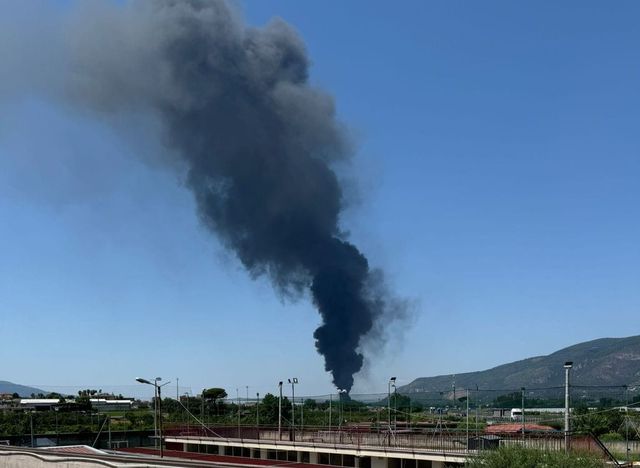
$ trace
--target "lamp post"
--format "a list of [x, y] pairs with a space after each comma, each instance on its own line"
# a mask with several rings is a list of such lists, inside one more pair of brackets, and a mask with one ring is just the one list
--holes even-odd
[[240, 389], [236, 388], [237, 400], [237, 405], [238, 409], [237, 414], [237, 421], [238, 427], [237, 426], [238, 433], [237, 435], [239, 439], [240, 437], [240, 403], [239, 390]]
[[338, 403], [339, 405], [339, 426], [338, 430], [341, 431], [341, 427], [344, 420], [344, 397], [343, 395], [347, 393], [347, 389], [338, 389], [339, 399]]
[[31, 442], [31, 448], [33, 448], [35, 447], [34, 442], [34, 429], [33, 418], [33, 414], [35, 410], [34, 410], [29, 413], [30, 418], [30, 422]]
[[629, 403], [628, 386], [624, 384], [625, 400], [625, 429], [626, 451], [626, 460], [629, 460], [629, 450], [630, 452], [629, 443], [629, 430], [628, 409]]
[[394, 395], [394, 426], [393, 424], [394, 432], [394, 437], [395, 435], [395, 431], [397, 431], [397, 414], [398, 416], [397, 407], [397, 388], [394, 381], [392, 385], [394, 392], [393, 397]]
[[156, 377], [153, 382], [139, 377], [135, 380], [140, 383], [154, 386], [155, 394], [154, 415], [156, 415], [156, 420], [157, 422], [155, 431], [157, 432], [156, 436], [156, 440], [158, 440], [158, 436], [159, 434], [160, 456], [162, 459], [164, 455], [162, 433], [162, 421], [161, 398], [161, 388], [166, 385], [172, 383], [169, 381], [161, 385], [157, 383], [163, 379], [160, 377]]
[[395, 386], [396, 377], [391, 377], [388, 382], [388, 416], [389, 438], [389, 444], [390, 446], [391, 438], [391, 405], [391, 399], [390, 401], [391, 395], [391, 385]]
[[294, 377], [287, 380], [291, 384], [292, 390], [292, 441], [295, 441], [295, 392], [294, 387], [295, 389], [295, 384], [298, 384], [298, 379]]
[[205, 389], [203, 388], [201, 395], [201, 420], [204, 421], [205, 421], [204, 416], [204, 409], [205, 393]]
[[281, 430], [282, 416], [282, 389], [283, 383], [281, 380], [278, 384], [279, 388], [278, 417], [278, 440], [282, 440]]
[[188, 416], [189, 411], [190, 412], [189, 408], [190, 404], [190, 394], [188, 391], [183, 393], [183, 395], [185, 398], [186, 405], [183, 405], [185, 411], [184, 412], [185, 422], [188, 428], [190, 419]]
[[469, 390], [470, 389], [466, 388], [466, 442], [465, 447], [466, 445], [466, 450], [468, 453], [469, 445]]
[[523, 444], [524, 446], [525, 436], [525, 387], [521, 387], [521, 408], [522, 416], [521, 414], [522, 422], [522, 428], [521, 426]]
[[258, 440], [259, 438], [259, 410], [260, 396], [259, 392], [257, 393], [256, 394], [256, 425], [258, 433]]
[[565, 413], [564, 428], [565, 450], [566, 453], [569, 449], [569, 433], [570, 429], [569, 410], [570, 399], [569, 392], [569, 378], [570, 370], [573, 366], [573, 362], [569, 361], [564, 363], [565, 375]]
[[480, 398], [478, 386], [476, 383], [476, 394], [475, 399], [476, 397], [475, 406], [476, 412], [475, 416], [476, 436], [476, 440], [479, 441], [479, 431], [478, 426], [479, 416], [479, 412]]

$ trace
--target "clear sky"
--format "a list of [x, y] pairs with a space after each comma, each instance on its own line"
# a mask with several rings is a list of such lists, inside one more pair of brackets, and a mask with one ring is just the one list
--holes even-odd
[[[640, 284], [640, 218], [638, 214], [640, 165], [640, 2], [477, 2], [279, 1], [250, 1], [239, 3], [248, 24], [259, 25], [279, 16], [295, 27], [305, 41], [313, 63], [311, 81], [334, 95], [341, 120], [348, 125], [358, 148], [350, 176], [358, 182], [353, 204], [344, 214], [342, 225], [375, 265], [385, 269], [396, 291], [413, 302], [412, 317], [393, 331], [385, 348], [374, 355], [356, 381], [354, 392], [383, 392], [391, 374], [404, 384], [417, 377], [479, 370], [599, 337], [619, 337], [639, 334]], [[309, 301], [282, 301], [264, 279], [253, 280], [198, 222], [192, 196], [168, 170], [149, 164], [145, 155], [155, 150], [95, 119], [34, 94], [18, 97], [0, 95], [0, 379], [65, 391], [74, 387], [111, 388], [126, 394], [144, 394], [134, 381], [135, 376], [179, 378], [181, 391], [197, 392], [204, 386], [223, 386], [232, 394], [276, 392], [276, 382], [296, 375], [301, 394], [323, 394], [333, 388], [311, 337], [320, 320]], [[5, 8], [14, 21], [38, 21], [49, 9], [31, 8], [27, 15], [17, 1]]]

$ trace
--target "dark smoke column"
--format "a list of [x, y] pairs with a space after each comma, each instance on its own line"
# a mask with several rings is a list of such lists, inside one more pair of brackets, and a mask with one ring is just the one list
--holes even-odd
[[82, 29], [75, 64], [82, 79], [74, 85], [74, 95], [95, 106], [126, 109], [146, 107], [160, 116], [168, 144], [186, 164], [188, 187], [193, 191], [202, 221], [234, 252], [252, 276], [267, 275], [280, 293], [293, 297], [309, 290], [322, 318], [322, 325], [314, 332], [317, 350], [324, 356], [326, 370], [331, 372], [336, 386], [350, 391], [354, 376], [362, 367], [361, 341], [387, 306], [382, 289], [374, 288], [367, 259], [340, 234], [339, 217], [344, 202], [342, 190], [332, 165], [349, 159], [351, 152], [341, 125], [337, 122], [332, 98], [308, 84], [308, 61], [303, 43], [293, 30], [279, 19], [260, 29], [245, 27], [223, 1], [138, 1], [112, 15], [106, 28], [112, 36], [122, 39], [114, 44], [96, 32], [100, 27]]

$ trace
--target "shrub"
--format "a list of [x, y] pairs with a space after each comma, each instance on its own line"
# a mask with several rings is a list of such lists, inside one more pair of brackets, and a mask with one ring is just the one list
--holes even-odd
[[625, 439], [622, 435], [616, 432], [610, 432], [604, 434], [600, 436], [600, 440], [604, 442], [624, 441]]
[[502, 447], [496, 450], [486, 452], [467, 463], [466, 466], [474, 468], [512, 468], [516, 467], [521, 468], [602, 468], [606, 466], [605, 462], [600, 458], [594, 457], [593, 455], [573, 452], [566, 454], [562, 451], [555, 452], [525, 448], [514, 446]]

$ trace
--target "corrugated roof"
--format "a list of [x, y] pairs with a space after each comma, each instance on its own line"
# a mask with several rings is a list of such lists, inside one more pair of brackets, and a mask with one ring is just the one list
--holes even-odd
[[58, 399], [21, 399], [19, 404], [57, 404], [60, 400]]
[[[518, 433], [522, 431], [522, 424], [494, 424], [486, 427], [485, 432], [490, 434], [507, 433]], [[540, 431], [546, 431], [544, 432], [557, 431], [553, 427], [535, 424], [524, 424], [525, 432]]]
[[78, 454], [91, 455], [106, 454], [102, 451], [85, 445], [73, 445], [69, 446], [63, 446], [49, 447], [44, 450], [50, 451], [58, 453], [69, 453]]

